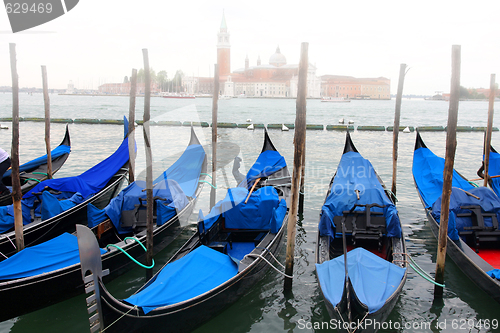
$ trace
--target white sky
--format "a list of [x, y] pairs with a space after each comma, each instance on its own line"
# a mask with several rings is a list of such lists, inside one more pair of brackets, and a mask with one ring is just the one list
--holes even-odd
[[42, 87], [40, 65], [47, 65], [49, 88], [66, 88], [70, 80], [79, 88], [95, 88], [105, 82], [122, 82], [125, 75], [130, 76], [131, 68], [143, 68], [142, 48], [148, 48], [150, 65], [155, 71], [166, 70], [171, 78], [179, 68], [187, 75], [204, 76], [213, 75], [213, 67], [216, 62], [216, 40], [224, 10], [230, 36], [231, 48], [231, 70], [244, 67], [245, 57], [249, 57], [250, 65], [255, 65], [259, 54], [264, 65], [279, 45], [289, 64], [298, 64], [302, 42], [309, 42], [309, 61], [317, 66], [317, 75], [329, 74], [362, 77], [386, 77], [391, 79], [391, 93], [396, 94], [400, 64], [405, 63], [411, 68], [405, 80], [404, 93], [432, 95], [437, 91], [449, 92], [451, 72], [451, 45], [461, 45], [461, 86], [489, 88], [490, 74], [500, 74], [500, 1], [427, 0], [415, 1], [358, 0], [336, 1], [261, 1], [214, 0], [210, 1], [175, 1], [81, 0], [74, 9], [57, 19], [21, 33], [12, 34], [6, 11], [0, 8], [0, 86], [11, 86], [9, 43], [16, 43], [18, 72], [21, 87]]

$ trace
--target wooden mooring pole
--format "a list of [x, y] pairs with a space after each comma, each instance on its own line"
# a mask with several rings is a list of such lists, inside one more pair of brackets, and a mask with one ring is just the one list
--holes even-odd
[[50, 101], [49, 99], [46, 66], [41, 66], [43, 86], [44, 105], [45, 113], [45, 139], [47, 155], [47, 175], [48, 179], [52, 179], [52, 161], [51, 156], [50, 133]]
[[212, 116], [212, 181], [213, 187], [211, 188], [210, 199], [210, 210], [215, 206], [216, 198], [216, 180], [217, 158], [217, 119], [218, 107], [219, 85], [219, 69], [218, 64], [215, 64], [214, 69], [214, 89], [213, 93]]
[[[442, 193], [441, 208], [436, 266], [435, 281], [440, 284], [444, 284], [444, 276], [446, 253], [448, 224], [450, 197], [452, 189], [452, 182], [454, 162], [456, 147], [456, 133], [458, 113], [460, 89], [460, 76], [461, 54], [461, 49], [460, 45], [452, 45], [452, 70], [449, 107], [446, 143], [446, 151]], [[442, 298], [444, 289], [436, 284], [434, 290], [434, 298]]]
[[[153, 168], [150, 129], [150, 97], [151, 93], [150, 89], [151, 81], [149, 65], [148, 52], [147, 48], [143, 50], [145, 81], [144, 111], [143, 122], [143, 130], [146, 158], [146, 181], [147, 203], [146, 219], [147, 223], [146, 265], [151, 267], [153, 259], [153, 183], [152, 178]], [[153, 276], [153, 269], [146, 269], [146, 277], [148, 281]]]
[[[299, 66], [298, 87], [296, 106], [296, 115], [294, 141], [294, 159], [291, 192], [291, 205], [289, 210], [287, 230], [286, 262], [285, 267], [285, 274], [289, 276], [293, 276], [296, 225], [298, 209], [298, 203], [300, 184], [300, 180], [304, 166], [304, 160], [303, 155], [305, 150], [306, 136], [306, 97], [307, 81], [308, 59], [308, 43], [303, 42], [301, 46], [301, 54]], [[284, 286], [284, 290], [292, 290], [292, 278], [285, 277]]]
[[403, 88], [406, 68], [406, 64], [401, 64], [400, 69], [398, 87], [396, 100], [395, 113], [393, 132], [393, 173], [391, 191], [395, 201], [396, 195], [397, 169], [398, 149], [398, 140], [400, 121], [400, 115], [401, 109]]
[[489, 172], [489, 160], [491, 144], [492, 129], [493, 123], [494, 108], [495, 90], [495, 74], [491, 74], [490, 83], [490, 93], [489, 100], [488, 117], [487, 132], [486, 130], [484, 149], [484, 187], [488, 186]]
[[12, 79], [12, 92], [13, 100], [12, 123], [12, 136], [11, 159], [11, 165], [12, 171], [11, 175], [12, 183], [12, 194], [14, 214], [14, 219], [16, 243], [17, 250], [18, 252], [24, 249], [24, 236], [23, 231], [22, 208], [21, 202], [22, 196], [19, 174], [19, 86], [16, 59], [16, 49], [15, 51], [16, 44], [11, 43], [9, 44], [10, 50], [11, 71]]
[[128, 136], [129, 162], [129, 183], [135, 182], [135, 117], [136, 95], [137, 73], [137, 69], [132, 69], [130, 96], [129, 105], [129, 113]]

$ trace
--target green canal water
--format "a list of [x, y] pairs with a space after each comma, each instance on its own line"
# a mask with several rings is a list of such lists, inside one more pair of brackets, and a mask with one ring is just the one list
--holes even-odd
[[[315, 246], [319, 214], [330, 180], [336, 169], [343, 150], [345, 133], [339, 131], [307, 130], [305, 193], [304, 211], [298, 222], [295, 255], [293, 291], [283, 293], [283, 276], [272, 270], [245, 296], [194, 332], [326, 332], [333, 327], [320, 294], [314, 270]], [[379, 332], [495, 332], [491, 325], [500, 320], [500, 306], [466, 277], [449, 258], [446, 263], [444, 297], [442, 302], [433, 302], [433, 286], [410, 269], [407, 281], [386, 327]], [[397, 186], [398, 207], [408, 251], [421, 268], [434, 274], [437, 243], [430, 230], [413, 182], [411, 170], [415, 133], [400, 133]], [[56, 177], [71, 176], [81, 173], [112, 153], [121, 141], [124, 129], [116, 124], [69, 124], [73, 152]], [[84, 294], [69, 300], [24, 316], [0, 323], [0, 333], [55, 332], [88, 332], [89, 327]], [[318, 100], [307, 100], [307, 124], [336, 125], [340, 118], [354, 121], [354, 126], [392, 126], [396, 101], [353, 101], [349, 103], [322, 103]], [[219, 100], [219, 122], [246, 123], [248, 118], [253, 123], [295, 123], [295, 100], [257, 99]], [[53, 94], [51, 98], [51, 117], [56, 118], [120, 119], [128, 113], [128, 97], [63, 96]], [[392, 182], [392, 132], [360, 131], [354, 130], [352, 138], [360, 153], [369, 160], [387, 185]], [[204, 121], [211, 123], [212, 99], [179, 100], [151, 98], [151, 120]], [[182, 151], [189, 141], [189, 127], [151, 126], [154, 168], [168, 165]], [[447, 126], [448, 103], [439, 101], [410, 100], [404, 99], [402, 105], [401, 126]], [[458, 132], [455, 168], [468, 178], [475, 178], [482, 159], [483, 132]], [[219, 141], [238, 144], [243, 161], [242, 172], [251, 165], [262, 149], [263, 129], [251, 131], [241, 128], [218, 128]], [[210, 186], [205, 186], [189, 222], [175, 230], [176, 238], [169, 246], [155, 257], [157, 269], [194, 233], [198, 209], [208, 213]], [[20, 122], [20, 157], [22, 163], [44, 153], [44, 126], [42, 122]], [[458, 126], [486, 126], [488, 103], [460, 102]], [[107, 284], [110, 290], [116, 297], [127, 297], [145, 282], [145, 273], [140, 267]], [[269, 130], [270, 137], [292, 170], [294, 131]], [[22, 94], [20, 98], [20, 117], [44, 117], [43, 98], [40, 94], [32, 95]], [[445, 132], [423, 132], [422, 136], [428, 147], [440, 156], [445, 156]], [[217, 173], [218, 199], [222, 198], [227, 188], [236, 186], [229, 163]], [[12, 116], [12, 95], [0, 93], [0, 118]], [[145, 170], [145, 154], [141, 131], [135, 132], [138, 148], [137, 171]], [[51, 144], [56, 146], [63, 137], [65, 124], [52, 123]], [[10, 149], [11, 130], [0, 130], [0, 147]], [[196, 127], [196, 131], [203, 144], [209, 144], [212, 129]], [[143, 99], [138, 97], [136, 119], [142, 119]], [[500, 134], [494, 131], [492, 145], [500, 147]], [[284, 245], [279, 259], [284, 262]]]

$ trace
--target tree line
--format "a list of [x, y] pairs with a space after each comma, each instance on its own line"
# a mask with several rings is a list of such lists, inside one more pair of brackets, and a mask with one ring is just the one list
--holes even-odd
[[[161, 91], [166, 92], [182, 92], [183, 87], [182, 86], [182, 78], [185, 76], [181, 70], [177, 70], [173, 78], [169, 79], [166, 70], [161, 70], [157, 74], [153, 68], [150, 68], [150, 73], [151, 81], [157, 83]], [[137, 73], [137, 83], [144, 83], [145, 79], [145, 72], [142, 67]], [[128, 76], [124, 76], [124, 83], [130, 82]]]

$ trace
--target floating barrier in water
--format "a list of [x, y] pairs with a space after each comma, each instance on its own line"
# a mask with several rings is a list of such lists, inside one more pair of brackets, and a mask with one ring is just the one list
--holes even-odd
[[324, 130], [324, 125], [310, 124], [306, 124], [306, 129], [315, 130]]
[[354, 130], [354, 126], [350, 125], [327, 125], [326, 128], [326, 130], [337, 130], [344, 131], [348, 129], [348, 130], [352, 131]]
[[[399, 126], [399, 130], [400, 132], [405, 130], [406, 127], [411, 131], [409, 132], [414, 132], [415, 128], [412, 126], [403, 126]], [[394, 126], [389, 126], [385, 129], [388, 131], [393, 131]]]
[[[236, 123], [226, 123], [220, 122], [222, 123], [217, 123], [217, 127], [220, 128], [236, 128], [238, 127]], [[247, 125], [248, 127], [248, 124]]]
[[357, 129], [359, 131], [385, 131], [385, 127], [383, 126], [358, 126]]
[[74, 119], [73, 123], [88, 124], [98, 124], [100, 123], [100, 119]]
[[420, 126], [422, 127], [417, 127], [418, 131], [445, 131], [445, 128], [442, 126]]
[[[88, 124], [108, 124], [123, 125], [123, 119], [88, 119], [80, 118], [76, 119], [66, 118], [51, 118], [51, 123], [65, 123]], [[150, 125], [167, 126], [186, 126], [211, 127], [211, 124], [207, 122], [175, 121], [154, 121], [150, 120]], [[354, 126], [351, 124], [326, 125], [314, 124], [307, 124], [305, 129], [314, 130], [335, 130], [344, 131], [347, 129], [354, 131]], [[407, 127], [410, 132], [414, 132], [416, 129], [420, 131], [446, 131], [446, 127], [442, 126], [422, 126], [418, 127], [408, 126], [400, 126], [398, 131], [404, 131]], [[253, 124], [255, 129], [260, 128], [277, 129], [282, 130], [295, 129], [294, 123], [275, 124], [260, 124]], [[356, 130], [363, 131], [393, 131], [393, 126], [383, 127], [385, 126], [358, 126]], [[457, 126], [457, 132], [485, 132], [488, 127], [476, 126]], [[243, 123], [241, 124], [220, 122], [217, 127], [224, 128], [247, 128], [251, 124]], [[46, 118], [32, 117], [19, 117], [19, 121], [44, 122]], [[0, 122], [12, 122], [12, 117], [2, 117]], [[136, 120], [136, 125], [143, 125], [143, 120]], [[492, 131], [499, 131], [499, 127], [493, 127]]]
[[[151, 124], [154, 124], [152, 125], [165, 126], [182, 126], [183, 124], [182, 122], [178, 121], [157, 121]], [[138, 122], [137, 122], [138, 124], [140, 123]]]
[[[487, 127], [472, 127], [471, 131], [478, 131], [485, 132], [487, 129]], [[492, 127], [492, 131], [498, 131], [500, 130], [496, 127]]]

